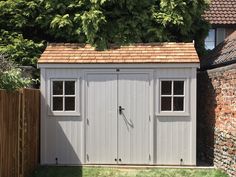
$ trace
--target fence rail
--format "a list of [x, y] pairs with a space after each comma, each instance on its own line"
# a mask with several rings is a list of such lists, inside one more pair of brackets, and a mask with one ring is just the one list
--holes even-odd
[[35, 169], [38, 164], [39, 158], [39, 131], [40, 109], [40, 94], [39, 90], [35, 89], [23, 89], [18, 91], [12, 92], [8, 92], [4, 90], [0, 90], [0, 177], [27, 177]]

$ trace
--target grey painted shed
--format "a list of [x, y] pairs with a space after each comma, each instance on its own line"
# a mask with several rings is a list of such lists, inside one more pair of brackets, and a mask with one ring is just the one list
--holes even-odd
[[38, 61], [38, 67], [40, 68], [41, 86], [41, 164], [64, 164], [68, 165], [89, 164], [131, 164], [154, 165], [196, 165], [196, 70], [199, 65], [199, 60], [193, 43], [151, 43], [145, 44], [141, 43], [118, 47], [112, 44], [109, 49], [104, 51], [97, 51], [89, 45], [81, 44], [63, 44], [49, 44]]

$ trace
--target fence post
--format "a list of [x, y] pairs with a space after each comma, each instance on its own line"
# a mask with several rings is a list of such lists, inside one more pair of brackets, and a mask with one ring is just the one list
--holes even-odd
[[19, 104], [18, 121], [18, 173], [19, 177], [23, 177], [23, 157], [24, 141], [24, 127], [23, 110], [23, 90], [19, 90]]

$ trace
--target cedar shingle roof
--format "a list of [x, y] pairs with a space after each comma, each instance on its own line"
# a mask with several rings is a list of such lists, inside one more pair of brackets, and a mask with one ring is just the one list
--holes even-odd
[[108, 50], [100, 51], [96, 50], [88, 44], [66, 43], [52, 43], [48, 45], [38, 61], [39, 64], [46, 63], [79, 63], [83, 64], [96, 63], [199, 63], [199, 59], [193, 44], [194, 43], [138, 43], [131, 45], [118, 47], [112, 44]]
[[208, 69], [215, 68], [221, 66], [230, 65], [228, 64], [236, 63], [236, 31], [229, 36], [221, 43], [214, 49], [205, 57], [201, 60], [201, 69]]
[[217, 24], [222, 24], [229, 25], [236, 24], [236, 0], [212, 0], [210, 3], [209, 9], [205, 11], [204, 16], [204, 17], [209, 23], [214, 25]]

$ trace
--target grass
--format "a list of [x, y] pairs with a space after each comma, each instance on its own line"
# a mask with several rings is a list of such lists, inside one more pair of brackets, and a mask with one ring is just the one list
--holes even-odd
[[29, 177], [228, 177], [228, 175], [223, 172], [219, 170], [213, 169], [165, 169], [161, 168], [149, 169], [124, 169], [112, 168], [90, 167], [51, 167], [43, 166], [45, 167], [40, 167]]

